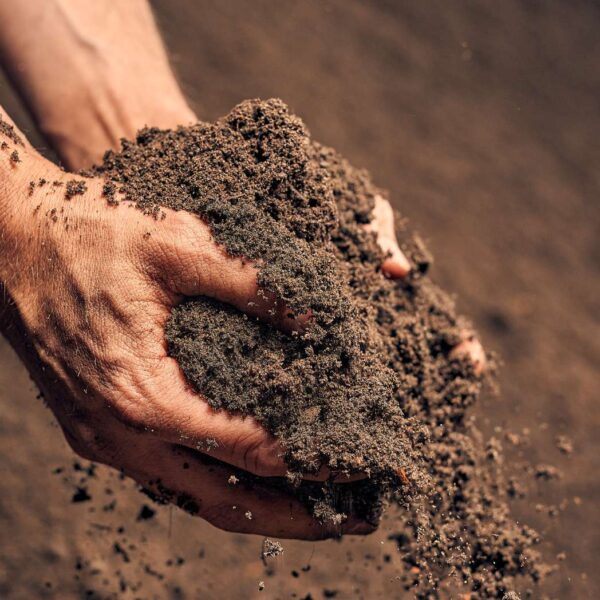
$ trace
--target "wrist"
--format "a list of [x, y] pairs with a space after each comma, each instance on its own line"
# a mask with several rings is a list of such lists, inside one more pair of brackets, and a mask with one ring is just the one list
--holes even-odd
[[196, 120], [185, 100], [172, 71], [148, 2], [80, 2], [76, 0], [62, 0], [58, 2], [0, 2], [0, 58], [33, 113], [40, 128], [52, 142], [66, 166], [75, 170], [88, 167], [100, 160], [107, 149], [117, 148], [121, 137], [131, 137], [145, 125], [169, 128]]
[[51, 141], [66, 166], [72, 170], [86, 168], [100, 161], [106, 150], [119, 148], [121, 138], [133, 139], [138, 130], [148, 125], [166, 129], [188, 124], [198, 120], [178, 89], [168, 85], [162, 86], [162, 91], [146, 90], [143, 84], [126, 86], [119, 82], [96, 78], [92, 88], [81, 82], [73, 87], [66, 104], [50, 106], [48, 112], [39, 116], [40, 129]]

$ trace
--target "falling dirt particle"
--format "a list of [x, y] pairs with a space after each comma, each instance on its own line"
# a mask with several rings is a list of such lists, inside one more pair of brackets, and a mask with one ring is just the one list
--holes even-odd
[[260, 581], [258, 584], [258, 589], [259, 591], [263, 591], [265, 589], [265, 585], [264, 581]]
[[74, 503], [80, 503], [90, 501], [91, 497], [87, 490], [87, 488], [83, 487], [78, 487], [72, 497], [71, 502]]
[[145, 503], [140, 509], [136, 521], [147, 521], [151, 519], [156, 515], [156, 511], [147, 505]]
[[521, 443], [521, 439], [519, 435], [515, 433], [509, 432], [508, 431], [505, 435], [505, 439], [513, 446], [519, 446]]
[[535, 467], [534, 473], [537, 479], [548, 481], [551, 480], [558, 479], [562, 476], [560, 472], [555, 466], [547, 464], [540, 464]]
[[274, 558], [280, 555], [284, 552], [282, 545], [278, 542], [270, 539], [266, 537], [263, 541], [261, 555], [263, 562], [268, 558]]
[[556, 439], [556, 446], [562, 454], [568, 455], [572, 454], [574, 449], [573, 442], [568, 436], [564, 435], [559, 435]]
[[235, 475], [231, 475], [228, 479], [228, 484], [231, 485], [236, 485], [239, 481], [239, 480]]
[[122, 545], [117, 542], [115, 542], [113, 546], [113, 550], [116, 555], [120, 555], [123, 561], [123, 562], [128, 563], [131, 561], [129, 554], [122, 546]]
[[248, 520], [252, 520], [253, 516], [251, 511], [246, 511], [245, 516]]

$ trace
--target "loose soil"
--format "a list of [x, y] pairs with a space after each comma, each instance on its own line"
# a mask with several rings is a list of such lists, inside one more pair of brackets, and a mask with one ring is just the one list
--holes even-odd
[[[208, 297], [189, 299], [174, 310], [166, 331], [170, 354], [179, 361], [188, 379], [214, 408], [253, 416], [282, 441], [290, 470], [289, 478], [319, 520], [341, 523], [350, 509], [361, 518], [376, 522], [384, 503], [392, 499], [403, 507], [396, 542], [409, 569], [400, 578], [425, 598], [451, 573], [484, 597], [497, 597], [509, 591], [517, 574], [539, 579], [547, 569], [533, 549], [538, 535], [510, 519], [501, 472], [502, 450], [495, 440], [485, 444], [468, 417], [482, 384], [468, 360], [451, 360], [449, 354], [470, 326], [455, 314], [453, 301], [426, 276], [428, 253], [419, 238], [410, 235], [402, 218], [399, 236], [413, 267], [410, 277], [394, 282], [380, 271], [384, 256], [368, 228], [378, 191], [364, 171], [357, 171], [334, 151], [313, 141], [302, 122], [279, 100], [244, 102], [214, 124], [203, 123], [173, 131], [143, 129], [134, 142], [123, 141], [121, 152], [110, 152], [93, 172], [114, 182], [119, 192], [145, 212], [158, 218], [162, 207], [193, 212], [209, 223], [215, 239], [232, 255], [257, 261], [261, 288], [283, 300], [292, 315], [310, 315], [308, 323], [301, 331], [287, 334]], [[347, 475], [362, 471], [369, 479], [351, 485], [301, 484], [301, 473], [317, 472], [322, 465]]]
[[[511, 472], [525, 474], [511, 503], [513, 514], [542, 533], [544, 553], [556, 558], [561, 570], [538, 586], [516, 583], [519, 596], [541, 598], [599, 598], [597, 517], [598, 489], [593, 476], [598, 472], [599, 306], [598, 188], [597, 99], [600, 14], [593, 2], [535, 4], [513, 0], [497, 3], [446, 4], [318, 0], [290, 3], [255, 0], [251, 9], [238, 0], [223, 3], [155, 0], [153, 5], [186, 92], [203, 119], [214, 120], [242, 98], [280, 96], [307, 121], [315, 137], [343, 151], [356, 164], [368, 167], [377, 182], [392, 190], [391, 199], [422, 233], [437, 257], [431, 273], [445, 288], [460, 294], [459, 306], [473, 318], [487, 348], [498, 350], [505, 366], [500, 370], [501, 398], [482, 397], [472, 410], [484, 434], [502, 441]], [[235, 598], [414, 598], [397, 580], [401, 556], [393, 550], [399, 529], [396, 509], [388, 510], [378, 531], [370, 536], [317, 543], [285, 541], [285, 555], [262, 567], [259, 538], [226, 533], [180, 511], [158, 506], [153, 520], [136, 521], [145, 499], [115, 472], [99, 465], [93, 477], [81, 482], [82, 471], [69, 468], [73, 456], [8, 345], [0, 339], [0, 465], [2, 469], [0, 595], [5, 599], [164, 598], [208, 599]], [[47, 152], [47, 146], [8, 84], [2, 79], [1, 102], [35, 146]], [[572, 440], [573, 453], [568, 457], [555, 445], [562, 434]], [[561, 479], [537, 477], [550, 463], [561, 468]], [[84, 485], [92, 500], [70, 504], [71, 497]], [[453, 587], [439, 591], [441, 597], [462, 598], [466, 590]], [[116, 541], [129, 553], [130, 564], [112, 550]]]

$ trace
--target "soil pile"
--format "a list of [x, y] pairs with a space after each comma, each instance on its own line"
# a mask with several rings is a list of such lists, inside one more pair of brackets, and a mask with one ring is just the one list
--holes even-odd
[[449, 352], [469, 325], [456, 316], [451, 299], [425, 276], [430, 258], [419, 239], [400, 228], [399, 235], [414, 268], [405, 280], [393, 282], [383, 276], [380, 266], [384, 258], [373, 233], [366, 230], [378, 191], [364, 172], [353, 169], [340, 155], [310, 139], [307, 129], [279, 100], [244, 102], [223, 119], [173, 131], [142, 129], [135, 142], [124, 141], [121, 153], [107, 152], [103, 164], [95, 169], [145, 212], [159, 216], [161, 207], [192, 211], [209, 223], [215, 238], [232, 255], [256, 260], [262, 288], [282, 299], [293, 315], [311, 315], [305, 330], [288, 335], [209, 298], [192, 298], [175, 309], [166, 331], [170, 348], [189, 380], [214, 407], [254, 415], [284, 443], [292, 482], [299, 484], [299, 474], [327, 464], [335, 471], [369, 473], [370, 479], [351, 486], [299, 486], [298, 493], [306, 492], [318, 517], [340, 521], [349, 507], [366, 518], [375, 519], [383, 500], [391, 498], [405, 506], [396, 540], [407, 566], [405, 585], [427, 598], [451, 573], [459, 576], [482, 596], [495, 597], [511, 589], [513, 577], [524, 573], [537, 580], [544, 571], [533, 548], [536, 533], [511, 521], [504, 498], [506, 486], [501, 475], [501, 448], [494, 442], [485, 447], [468, 414], [483, 384], [467, 361], [450, 360]]

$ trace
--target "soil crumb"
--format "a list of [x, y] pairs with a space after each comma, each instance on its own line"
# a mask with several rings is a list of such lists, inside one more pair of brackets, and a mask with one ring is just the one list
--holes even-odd
[[5, 136], [17, 145], [24, 146], [23, 140], [21, 138], [16, 132], [15, 127], [4, 120], [0, 114], [0, 134]]
[[[374, 186], [366, 172], [355, 169], [336, 152], [312, 140], [304, 124], [279, 100], [243, 102], [223, 119], [174, 130], [142, 129], [134, 142], [123, 140], [121, 152], [109, 151], [91, 174], [101, 175], [144, 212], [158, 218], [163, 207], [195, 213], [210, 225], [215, 240], [231, 254], [256, 261], [262, 290], [283, 300], [291, 316], [309, 315], [307, 327], [287, 334], [207, 297], [191, 298], [174, 309], [166, 330], [168, 346], [188, 379], [214, 407], [254, 416], [284, 443], [289, 483], [320, 520], [341, 524], [350, 512], [375, 523], [387, 503], [397, 503], [398, 534], [393, 536], [406, 567], [399, 580], [419, 598], [432, 598], [451, 580], [468, 586], [473, 596], [501, 598], [515, 587], [514, 578], [523, 574], [535, 582], [547, 572], [535, 548], [537, 533], [512, 519], [506, 499], [512, 486], [504, 480], [502, 447], [497, 440], [484, 441], [470, 413], [484, 382], [466, 359], [453, 359], [449, 353], [471, 326], [456, 314], [452, 300], [426, 276], [431, 257], [422, 240], [407, 230], [405, 220], [397, 219], [399, 240], [414, 268], [406, 279], [395, 281], [385, 278], [380, 268], [385, 257], [368, 227], [376, 199], [386, 193]], [[344, 485], [301, 482], [301, 473], [317, 472], [324, 464], [334, 472], [367, 474], [367, 479]]]
[[103, 195], [106, 199], [109, 205], [115, 205], [119, 203], [116, 199], [116, 185], [112, 182], [108, 181], [103, 185], [103, 189], [102, 191]]
[[69, 200], [78, 195], [83, 195], [87, 190], [87, 185], [85, 181], [79, 180], [70, 180], [66, 183], [65, 190], [65, 199]]
[[263, 541], [261, 553], [261, 557], [264, 562], [268, 558], [274, 558], [282, 554], [283, 554], [284, 550], [282, 546], [279, 542], [272, 540], [266, 537]]

